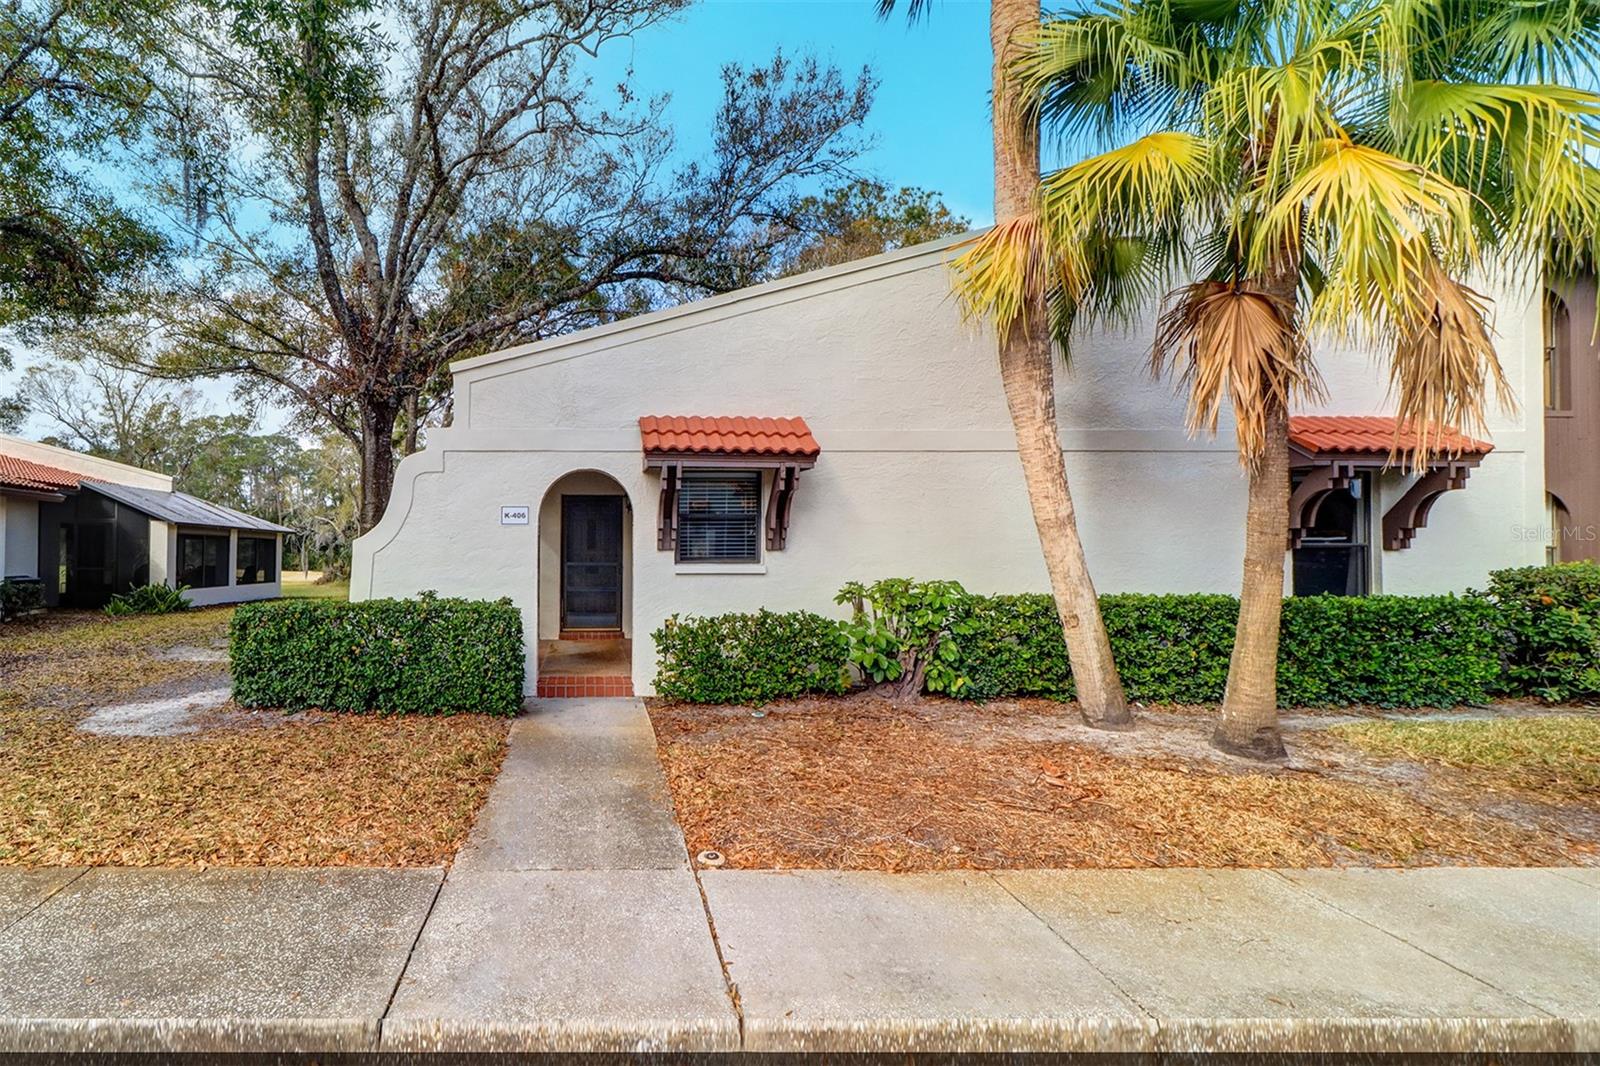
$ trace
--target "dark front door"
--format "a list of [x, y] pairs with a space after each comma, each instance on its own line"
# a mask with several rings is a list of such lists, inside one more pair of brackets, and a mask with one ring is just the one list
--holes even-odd
[[622, 532], [623, 497], [616, 496], [564, 495], [562, 499], [562, 627], [566, 629], [620, 628], [622, 623], [623, 571]]

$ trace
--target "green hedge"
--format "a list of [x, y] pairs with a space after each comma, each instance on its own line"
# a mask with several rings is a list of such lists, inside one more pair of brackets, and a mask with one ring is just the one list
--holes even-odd
[[523, 697], [524, 651], [521, 613], [506, 599], [495, 602], [448, 599], [426, 594], [415, 600], [375, 600], [351, 603], [323, 600], [284, 600], [243, 605], [235, 610], [230, 629], [230, 650], [235, 700], [244, 706], [421, 714], [482, 713], [511, 716], [519, 710]]
[[1505, 692], [1556, 700], [1600, 701], [1600, 563], [1580, 562], [1550, 566], [1501, 570], [1492, 573], [1487, 595], [1497, 606], [1505, 629]]
[[[1285, 600], [1280, 647], [1279, 696], [1282, 706], [1372, 705], [1403, 707], [1482, 703], [1491, 697], [1500, 677], [1501, 622], [1495, 605], [1481, 597], [1321, 596]], [[841, 691], [844, 654], [838, 635], [841, 624], [811, 613], [761, 614], [670, 620], [655, 636], [660, 661], [656, 687], [662, 695], [699, 702], [759, 702], [807, 693]], [[1146, 703], [1215, 703], [1223, 697], [1238, 610], [1237, 599], [1223, 595], [1127, 595], [1103, 596], [1102, 611], [1128, 699]], [[955, 668], [966, 680], [961, 696], [978, 700], [1020, 696], [1066, 699], [1073, 694], [1070, 670], [1053, 600], [1046, 594], [969, 596], [960, 619]]]
[[754, 614], [731, 614], [701, 618], [670, 617], [653, 635], [659, 663], [654, 688], [663, 697], [703, 703], [761, 703], [810, 693], [841, 693], [848, 685], [847, 644], [839, 622], [810, 612], [773, 612], [764, 610]]
[[[1384, 706], [1448, 706], [1487, 700], [1499, 674], [1497, 615], [1493, 605], [1472, 597], [1295, 597], [1284, 601], [1278, 686], [1281, 706], [1372, 704]], [[1237, 599], [1223, 595], [1127, 595], [1103, 596], [1101, 609], [1128, 699], [1149, 703], [1207, 703], [1220, 701], [1224, 692], [1238, 610]], [[1028, 695], [1067, 699], [1072, 693], [1070, 670], [1053, 601], [1047, 594], [974, 597], [969, 612], [971, 627], [960, 639], [961, 664], [970, 682], [962, 695], [975, 699]]]

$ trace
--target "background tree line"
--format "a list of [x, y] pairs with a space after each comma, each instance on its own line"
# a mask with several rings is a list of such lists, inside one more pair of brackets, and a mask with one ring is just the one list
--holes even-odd
[[[599, 51], [681, 11], [688, 0], [196, 0], [3, 0], [0, 30], [0, 220], [0, 326], [44, 356], [0, 406], [0, 429], [41, 421], [65, 445], [169, 471], [187, 491], [275, 518], [317, 504], [322, 525], [350, 506], [349, 536], [372, 527], [386, 506], [395, 461], [451, 416], [447, 364], [460, 358], [966, 229], [932, 192], [891, 186], [855, 172], [876, 83], [868, 70], [847, 73], [808, 57], [776, 54], [764, 64], [726, 66], [707, 152], [691, 158], [678, 151], [662, 98], [639, 98], [627, 80], [604, 92], [593, 83]], [[203, 378], [230, 383], [230, 414], [213, 414], [189, 385]], [[292, 413], [283, 434], [256, 434], [254, 414], [269, 407]]]

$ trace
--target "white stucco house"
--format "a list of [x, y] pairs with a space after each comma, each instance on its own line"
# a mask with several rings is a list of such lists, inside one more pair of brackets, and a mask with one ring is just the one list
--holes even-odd
[[[521, 607], [530, 638], [529, 667], [544, 694], [650, 691], [656, 660], [649, 634], [671, 615], [802, 608], [828, 612], [843, 581], [893, 576], [957, 579], [975, 592], [1048, 589], [995, 362], [993, 334], [963, 321], [946, 270], [953, 242], [944, 240], [456, 363], [453, 426], [431, 432], [426, 449], [403, 460], [382, 522], [355, 543], [351, 598], [410, 596], [425, 588], [463, 597], [510, 597]], [[1520, 407], [1495, 414], [1490, 441], [1460, 440], [1461, 454], [1418, 476], [1384, 467], [1393, 430], [1384, 372], [1366, 353], [1321, 351], [1328, 400], [1295, 422], [1295, 512], [1289, 592], [1433, 593], [1481, 585], [1491, 568], [1544, 562], [1549, 538], [1538, 395], [1545, 362], [1540, 293], [1499, 292], [1496, 305], [1499, 352]], [[1171, 385], [1148, 377], [1149, 329], [1084, 338], [1057, 379], [1060, 426], [1091, 570], [1101, 592], [1238, 592], [1246, 489], [1228, 428], [1214, 441], [1184, 433], [1184, 402]], [[604, 686], [581, 687], [567, 671], [568, 638], [609, 637], [627, 652]]]
[[41, 582], [46, 605], [94, 608], [134, 586], [162, 583], [191, 586], [186, 598], [197, 606], [279, 597], [284, 526], [177, 491], [168, 475], [7, 435], [0, 435], [0, 575], [9, 580]]

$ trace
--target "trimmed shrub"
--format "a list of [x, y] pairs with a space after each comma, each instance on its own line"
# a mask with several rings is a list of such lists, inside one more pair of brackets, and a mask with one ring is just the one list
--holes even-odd
[[835, 598], [835, 603], [852, 605], [852, 618], [842, 626], [850, 660], [866, 679], [878, 684], [891, 684], [897, 700], [926, 691], [957, 694], [968, 684], [957, 665], [961, 656], [955, 639], [963, 630], [966, 603], [972, 598], [958, 582], [894, 578], [868, 584], [848, 582]]
[[126, 593], [113, 595], [104, 608], [105, 615], [116, 617], [137, 614], [165, 614], [188, 610], [192, 605], [184, 595], [190, 588], [186, 585], [180, 585], [175, 589], [164, 582], [130, 588]]
[[1297, 597], [1285, 601], [1280, 645], [1279, 694], [1280, 705], [1320, 706], [1357, 703], [1396, 707], [1445, 706], [1486, 702], [1495, 690], [1500, 674], [1500, 619], [1494, 605], [1476, 596], [1444, 596]]
[[805, 611], [779, 613], [763, 610], [754, 614], [728, 614], [712, 617], [670, 617], [653, 635], [659, 661], [654, 687], [659, 694], [670, 699], [708, 703], [760, 703], [812, 693], [840, 693], [848, 686], [847, 641], [838, 621]]
[[521, 615], [508, 598], [493, 602], [442, 598], [427, 592], [415, 600], [375, 600], [349, 603], [329, 600], [284, 600], [246, 604], [236, 608], [230, 627], [230, 650], [235, 700], [244, 706], [420, 714], [481, 713], [512, 716], [521, 707], [525, 664]]
[[[1286, 599], [1280, 643], [1279, 698], [1283, 706], [1370, 704], [1385, 706], [1447, 706], [1486, 701], [1499, 674], [1497, 618], [1493, 605], [1473, 597], [1318, 597]], [[1224, 694], [1238, 610], [1237, 599], [1223, 595], [1127, 595], [1103, 596], [1101, 609], [1128, 699], [1148, 703], [1212, 703]], [[962, 668], [970, 682], [961, 695], [978, 700], [1020, 695], [1064, 699], [1073, 695], [1069, 665], [1053, 601], [1047, 594], [972, 597], [968, 622], [959, 639]]]
[[42, 582], [36, 579], [24, 579], [18, 580], [0, 579], [0, 620], [12, 619], [32, 612], [44, 606], [44, 587]]
[[1552, 701], [1574, 700], [1600, 702], [1600, 564], [1587, 561], [1550, 566], [1509, 569], [1492, 572], [1486, 595], [1498, 607], [1505, 632], [1505, 679], [1503, 692], [1532, 695]]

